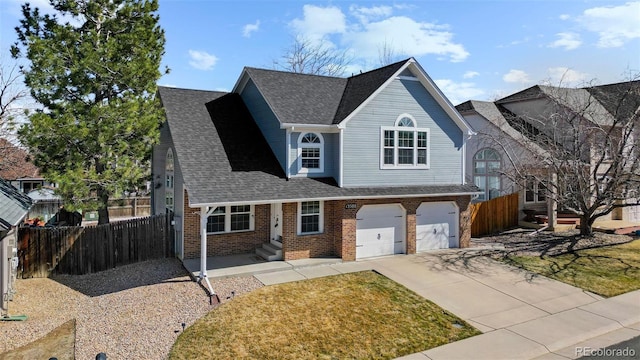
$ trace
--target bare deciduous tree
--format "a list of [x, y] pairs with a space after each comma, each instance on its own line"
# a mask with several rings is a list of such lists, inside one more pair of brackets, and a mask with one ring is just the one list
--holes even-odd
[[342, 76], [346, 70], [352, 59], [347, 50], [341, 50], [337, 49], [330, 44], [324, 41], [317, 42], [299, 35], [294, 38], [294, 40], [290, 47], [285, 50], [281, 58], [273, 61], [273, 65], [275, 69], [299, 73], [330, 76]]
[[394, 47], [392, 43], [389, 43], [386, 39], [383, 43], [378, 46], [378, 58], [379, 66], [381, 67], [392, 64], [398, 60], [398, 56]]
[[14, 166], [16, 156], [9, 156], [14, 153], [16, 149], [15, 145], [7, 140], [15, 136], [14, 131], [17, 117], [23, 114], [25, 110], [20, 103], [28, 97], [27, 90], [22, 85], [22, 75], [17, 63], [8, 64], [1, 58], [0, 69], [0, 151], [0, 170]]
[[640, 206], [640, 80], [608, 85], [572, 88], [537, 86], [524, 91], [518, 95], [527, 98], [528, 106], [520, 102], [498, 101], [497, 105], [509, 126], [523, 135], [521, 139], [516, 139], [519, 147], [527, 150], [513, 157], [513, 136], [507, 141], [494, 135], [480, 134], [489, 138], [493, 146], [502, 148], [508, 164], [502, 174], [525, 189], [536, 183], [535, 189], [546, 199], [563, 211], [575, 214], [580, 220], [580, 234], [587, 236], [592, 234], [592, 226], [595, 220], [625, 207]]

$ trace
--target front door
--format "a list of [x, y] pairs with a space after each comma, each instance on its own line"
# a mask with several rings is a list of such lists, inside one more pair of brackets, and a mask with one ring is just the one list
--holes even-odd
[[271, 231], [270, 238], [273, 240], [281, 241], [282, 237], [282, 203], [275, 203], [271, 205]]

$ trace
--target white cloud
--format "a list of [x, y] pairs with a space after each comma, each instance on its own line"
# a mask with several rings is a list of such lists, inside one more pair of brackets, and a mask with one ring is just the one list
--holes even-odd
[[640, 38], [640, 1], [630, 2], [623, 5], [607, 7], [596, 7], [585, 10], [579, 20], [588, 30], [597, 33], [599, 36], [598, 46], [603, 48], [618, 47], [623, 46], [625, 42], [634, 39]]
[[575, 33], [563, 32], [555, 35], [559, 38], [548, 46], [554, 48], [560, 47], [566, 50], [573, 50], [581, 46], [582, 42], [580, 38], [580, 35]]
[[342, 11], [337, 7], [333, 6], [325, 7], [320, 7], [312, 5], [303, 5], [303, 19], [296, 18], [289, 24], [297, 34], [295, 35], [301, 35], [305, 38], [315, 41], [320, 40], [331, 34], [344, 33], [347, 27], [346, 22], [346, 17]]
[[511, 69], [508, 73], [504, 75], [502, 79], [506, 82], [509, 83], [519, 83], [521, 84], [530, 82], [530, 80], [529, 75], [525, 72], [521, 70], [513, 69]]
[[258, 19], [255, 24], [248, 24], [243, 27], [243, 36], [249, 38], [253, 32], [255, 32], [259, 30], [260, 22]]
[[214, 67], [218, 60], [216, 56], [208, 53], [204, 51], [192, 50], [188, 50], [190, 59], [189, 64], [193, 67], [200, 70], [210, 70]]
[[446, 31], [446, 27], [424, 22], [419, 22], [405, 16], [395, 16], [376, 22], [368, 23], [345, 34], [343, 40], [360, 56], [375, 59], [378, 55], [378, 49], [384, 41], [393, 44], [398, 55], [421, 56], [430, 54], [446, 56], [453, 62], [460, 62], [465, 60], [469, 55], [462, 45], [452, 42], [453, 33]]
[[571, 18], [570, 15], [566, 14], [561, 14], [559, 17], [560, 20], [569, 20]]
[[303, 5], [303, 18], [296, 18], [289, 24], [296, 34], [313, 41], [324, 41], [333, 44], [339, 44], [346, 48], [352, 49], [356, 57], [369, 63], [378, 59], [380, 47], [385, 43], [392, 44], [394, 53], [398, 56], [412, 56], [435, 55], [446, 58], [453, 62], [464, 61], [469, 55], [463, 45], [453, 41], [454, 34], [448, 30], [448, 26], [425, 22], [421, 22], [405, 16], [391, 16], [395, 7], [387, 6], [368, 7], [350, 6], [349, 18], [337, 6], [321, 7], [310, 5]]
[[566, 67], [554, 67], [548, 69], [548, 72], [550, 85], [555, 86], [569, 87], [581, 85], [589, 79], [589, 74], [576, 71]]
[[475, 71], [468, 71], [464, 73], [463, 78], [465, 79], [469, 79], [480, 75], [480, 73]]
[[368, 8], [366, 7], [360, 7], [353, 5], [349, 9], [352, 15], [359, 19], [361, 23], [367, 23], [372, 20], [376, 20], [382, 18], [390, 16], [394, 9], [390, 6], [377, 6]]
[[465, 82], [457, 83], [449, 79], [440, 79], [435, 81], [435, 82], [452, 104], [456, 105], [468, 100], [476, 99], [484, 95], [484, 91], [476, 87], [474, 83], [469, 82]]

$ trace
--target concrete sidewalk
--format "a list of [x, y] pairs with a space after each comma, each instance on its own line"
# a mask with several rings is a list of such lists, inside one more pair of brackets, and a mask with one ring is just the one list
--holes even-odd
[[455, 314], [484, 333], [477, 336], [407, 356], [402, 359], [534, 359], [563, 359], [580, 357], [577, 347], [602, 348], [640, 335], [640, 290], [607, 299], [560, 282], [526, 272], [489, 259], [472, 250], [457, 249], [430, 252], [413, 255], [400, 255], [354, 262], [328, 261], [316, 266], [305, 263], [287, 263], [286, 268], [280, 270], [253, 274], [258, 280], [267, 285], [358, 271], [374, 270], [392, 279]]

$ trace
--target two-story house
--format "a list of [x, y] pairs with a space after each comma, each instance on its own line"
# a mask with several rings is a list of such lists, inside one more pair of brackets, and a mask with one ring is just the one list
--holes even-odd
[[[552, 204], [543, 181], [547, 165], [541, 160], [563, 153], [569, 155], [565, 159], [573, 159], [584, 167], [585, 174], [591, 174], [591, 188], [594, 192], [610, 177], [611, 153], [623, 148], [617, 142], [621, 142], [635, 149], [624, 156], [628, 158], [626, 163], [637, 167], [638, 149], [640, 126], [637, 114], [640, 110], [640, 81], [579, 88], [567, 88], [536, 85], [492, 102], [470, 100], [458, 105], [457, 109], [478, 135], [469, 141], [466, 161], [467, 175], [483, 192], [476, 200], [482, 201], [518, 191], [520, 195], [519, 208], [544, 212], [555, 207], [562, 209], [563, 203]], [[624, 206], [616, 209], [601, 218], [634, 222], [640, 222], [640, 206]], [[618, 200], [628, 205], [637, 204], [638, 198], [634, 196]], [[622, 176], [634, 169], [622, 169], [616, 172], [617, 176]], [[628, 137], [622, 135], [629, 126], [634, 128]], [[569, 183], [572, 179], [558, 179], [560, 189], [562, 181]]]
[[413, 253], [430, 249], [468, 246], [470, 238], [469, 203], [478, 190], [474, 185], [465, 184], [465, 143], [474, 132], [415, 60], [410, 59], [346, 78], [320, 76], [245, 67], [231, 92], [207, 91], [160, 87], [158, 93], [168, 121], [162, 126], [160, 143], [153, 149], [154, 213], [173, 211], [175, 224], [177, 256], [183, 259], [257, 252], [269, 260], [337, 256], [346, 261], [392, 254]]

